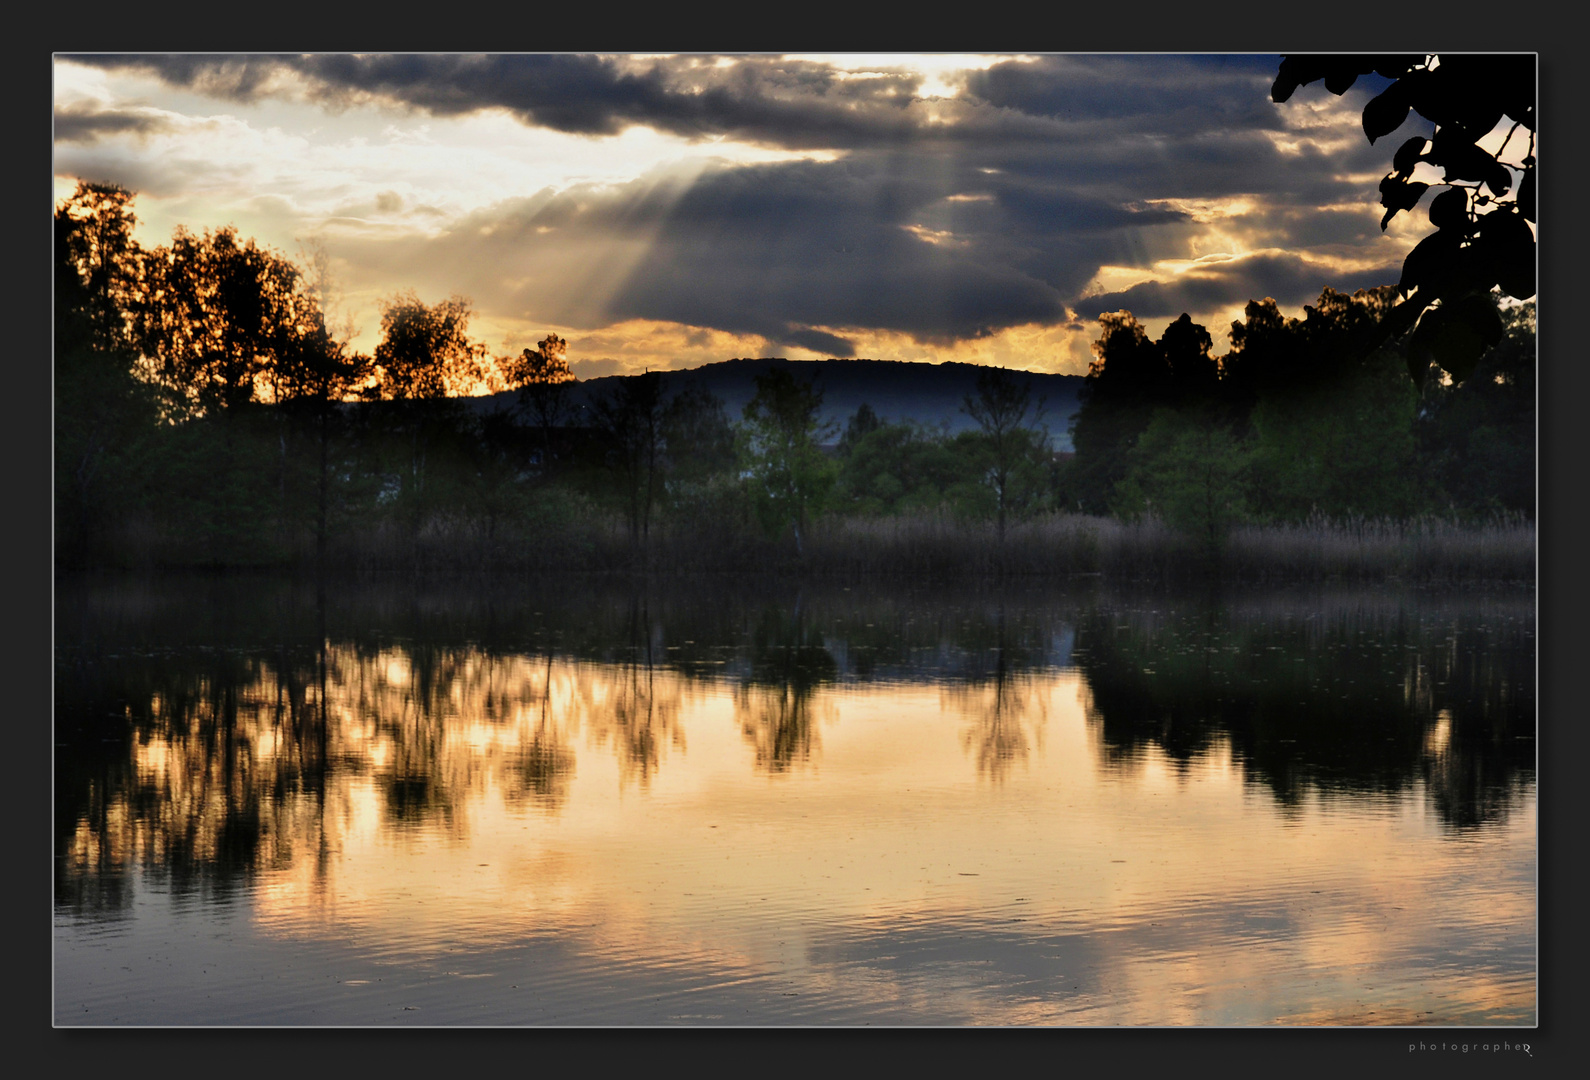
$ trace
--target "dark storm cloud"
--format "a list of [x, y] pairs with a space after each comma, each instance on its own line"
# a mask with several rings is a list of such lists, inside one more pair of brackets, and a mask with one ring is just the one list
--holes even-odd
[[644, 260], [613, 299], [613, 316], [670, 319], [796, 342], [795, 332], [812, 327], [870, 327], [906, 332], [924, 341], [980, 336], [1009, 325], [1064, 318], [1063, 299], [1053, 286], [1010, 265], [1007, 234], [996, 215], [980, 230], [953, 231], [959, 207], [980, 207], [980, 202], [945, 202], [945, 185], [926, 182], [921, 172], [886, 156], [828, 163], [801, 162], [719, 171], [705, 175], [671, 207]]
[[[1420, 121], [1370, 147], [1355, 122], [1373, 87], [1360, 84], [1340, 100], [1313, 86], [1293, 99], [1338, 110], [1343, 122], [1296, 132], [1268, 96], [1278, 57], [1056, 56], [1004, 61], [963, 76], [959, 98], [930, 101], [914, 98], [921, 77], [903, 69], [847, 74], [822, 63], [754, 55], [720, 67], [709, 57], [315, 55], [234, 57], [145, 55], [71, 58], [103, 68], [149, 72], [170, 84], [237, 101], [300, 93], [334, 108], [376, 100], [449, 116], [502, 108], [526, 124], [586, 135], [612, 135], [638, 123], [693, 139], [723, 137], [785, 148], [841, 150], [840, 159], [710, 168], [688, 184], [645, 178], [630, 184], [543, 192], [468, 215], [436, 238], [390, 257], [430, 272], [444, 265], [470, 294], [523, 310], [533, 296], [553, 297], [565, 324], [594, 326], [604, 319], [645, 318], [765, 336], [776, 342], [844, 356], [844, 330], [887, 329], [938, 343], [1028, 323], [1057, 324], [1125, 306], [1144, 318], [1207, 310], [1269, 295], [1288, 305], [1311, 301], [1323, 285], [1357, 288], [1331, 272], [1319, 249], [1338, 257], [1379, 243], [1375, 185], [1396, 146]], [[1102, 266], [1150, 267], [1162, 259], [1186, 259], [1207, 227], [1180, 204], [1238, 198], [1252, 207], [1222, 224], [1247, 245], [1316, 253], [1246, 258], [1201, 266], [1175, 279], [1083, 301], [1077, 297]], [[90, 139], [100, 130], [87, 115], [68, 121], [63, 139]], [[619, 242], [640, 253], [619, 267], [601, 253]]]
[[[558, 316], [570, 325], [597, 326], [613, 320], [640, 318], [711, 327], [834, 355], [851, 355], [845, 328], [895, 331], [935, 344], [982, 336], [1019, 324], [1062, 324], [1072, 312], [1084, 322], [1124, 306], [1144, 318], [1207, 310], [1269, 295], [1288, 305], [1313, 300], [1324, 285], [1353, 288], [1396, 280], [1396, 268], [1344, 282], [1329, 266], [1293, 255], [1259, 256], [1202, 264], [1168, 284], [1148, 284], [1105, 297], [1076, 298], [1101, 265], [1149, 267], [1159, 259], [1185, 257], [1185, 243], [1202, 228], [1181, 211], [1155, 206], [1135, 208], [1073, 193], [1027, 174], [934, 169], [911, 154], [854, 154], [834, 162], [802, 161], [711, 169], [690, 181], [653, 177], [608, 187], [588, 185], [516, 199], [459, 219], [441, 237], [389, 262], [434, 271], [441, 266], [465, 292], [519, 311], [538, 296], [556, 295]], [[1281, 205], [1231, 219], [1235, 226], [1269, 242], [1306, 228], [1313, 243], [1348, 247], [1378, 238], [1373, 214], [1362, 209], [1328, 213], [1317, 222], [1303, 210]], [[617, 270], [598, 255], [611, 241], [647, 237], [639, 259]], [[518, 282], [505, 293], [502, 279]]]
[[833, 357], [853, 357], [856, 351], [854, 343], [849, 339], [822, 331], [809, 329], [787, 329], [784, 333], [773, 337], [776, 352], [778, 345], [793, 345]]
[[54, 136], [57, 142], [80, 143], [92, 143], [102, 136], [128, 134], [143, 136], [170, 131], [174, 126], [168, 117], [151, 110], [134, 108], [100, 108], [90, 104], [80, 103], [54, 109]]
[[311, 54], [274, 56], [94, 55], [66, 58], [96, 67], [151, 73], [167, 83], [239, 102], [290, 91], [294, 80], [319, 102], [344, 107], [372, 97], [447, 116], [487, 109], [507, 109], [525, 123], [577, 134], [611, 135], [637, 123], [690, 138], [726, 136], [792, 148], [843, 148], [924, 142], [994, 145], [1063, 142], [1077, 145], [1136, 134], [1174, 132], [1182, 139], [1237, 129], [1275, 129], [1281, 123], [1266, 94], [1277, 58], [1045, 57], [1033, 62], [1008, 61], [964, 78], [966, 93], [957, 98], [930, 102], [914, 98], [922, 77], [905, 69], [844, 73], [823, 62], [748, 55], [720, 68], [713, 57], [634, 58], [585, 55], [393, 55]]
[[1321, 209], [1286, 206], [1267, 206], [1253, 213], [1239, 216], [1237, 223], [1255, 247], [1290, 247], [1296, 249], [1350, 249], [1366, 247], [1377, 242], [1381, 235], [1379, 221], [1383, 210], [1377, 205], [1365, 199], [1337, 208]]
[[1199, 265], [1167, 282], [1146, 282], [1119, 292], [1088, 297], [1077, 302], [1077, 314], [1088, 321], [1102, 313], [1126, 310], [1143, 319], [1167, 317], [1243, 304], [1251, 299], [1270, 297], [1286, 307], [1313, 302], [1326, 286], [1345, 292], [1395, 283], [1401, 270], [1399, 264], [1346, 273], [1290, 255], [1264, 255]]
[[167, 83], [242, 102], [280, 91], [281, 74], [299, 75], [313, 99], [332, 106], [346, 106], [373, 97], [447, 116], [494, 108], [507, 109], [525, 123], [584, 135], [612, 135], [638, 123], [691, 138], [727, 135], [796, 147], [851, 145], [912, 136], [925, 117], [911, 115], [912, 96], [921, 77], [905, 71], [845, 79], [825, 64], [753, 56], [725, 69], [694, 57], [643, 60], [583, 55], [314, 55], [253, 57], [153, 56], [82, 56], [68, 59], [104, 68], [152, 73]]
[[969, 96], [998, 107], [1028, 114], [1108, 126], [1113, 133], [1140, 130], [1176, 130], [1185, 134], [1235, 127], [1280, 128], [1280, 121], [1265, 92], [1275, 77], [1276, 56], [1197, 57], [1080, 56], [1045, 56], [1033, 61], [1006, 61], [968, 75], [964, 87]]

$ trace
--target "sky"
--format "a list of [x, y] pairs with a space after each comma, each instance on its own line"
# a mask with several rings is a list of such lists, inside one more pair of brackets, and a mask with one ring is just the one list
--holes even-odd
[[179, 224], [197, 231], [230, 225], [298, 262], [321, 250], [329, 259], [334, 312], [365, 351], [377, 344], [382, 301], [411, 290], [429, 304], [460, 294], [472, 301], [471, 335], [499, 356], [515, 355], [553, 331], [566, 338], [576, 376], [685, 368], [741, 356], [976, 362], [1044, 372], [1085, 373], [1101, 312], [1132, 311], [1155, 337], [1184, 311], [1211, 330], [1217, 354], [1248, 300], [1270, 297], [1295, 316], [1327, 286], [1346, 291], [1396, 282], [1405, 253], [1430, 229], [1422, 207], [1381, 230], [1377, 188], [1402, 140], [1431, 130], [1417, 115], [1372, 147], [1359, 125], [1364, 104], [1386, 81], [1369, 75], [1338, 99], [1315, 82], [1281, 105], [1269, 100], [1278, 55], [1037, 55], [95, 54], [54, 59], [54, 197], [62, 199], [82, 180], [117, 182], [135, 192], [141, 243], [165, 244]]

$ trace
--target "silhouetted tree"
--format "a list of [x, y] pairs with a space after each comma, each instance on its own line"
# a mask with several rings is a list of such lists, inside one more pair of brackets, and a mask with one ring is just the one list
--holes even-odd
[[648, 371], [641, 374], [622, 378], [604, 395], [593, 401], [593, 420], [605, 444], [607, 463], [618, 481], [624, 502], [632, 543], [643, 557], [649, 538], [649, 524], [662, 481], [663, 429], [663, 399], [660, 373]]
[[288, 415], [311, 430], [316, 452], [315, 532], [317, 564], [323, 568], [329, 524], [332, 479], [331, 452], [333, 441], [346, 416], [346, 403], [355, 397], [371, 378], [371, 360], [350, 349], [351, 326], [336, 335], [328, 325], [324, 298], [330, 286], [328, 260], [322, 250], [314, 255], [309, 274], [303, 280], [309, 301], [290, 348], [271, 372], [273, 397]]
[[429, 307], [410, 290], [382, 302], [381, 322], [382, 338], [374, 353], [375, 393], [387, 400], [418, 401], [442, 399], [471, 389], [486, 376], [484, 348], [471, 341], [467, 334], [471, 302], [458, 295]]
[[1127, 472], [1117, 489], [1116, 502], [1128, 516], [1147, 511], [1193, 539], [1209, 555], [1217, 554], [1224, 546], [1232, 526], [1246, 517], [1245, 483], [1252, 453], [1210, 409], [1159, 409], [1128, 455]]
[[142, 253], [133, 237], [132, 195], [117, 186], [82, 183], [55, 213], [54, 364], [54, 424], [57, 554], [67, 565], [107, 557], [111, 528], [132, 512], [146, 472], [145, 460], [159, 419], [150, 388], [133, 374], [138, 360], [131, 341], [132, 314], [137, 300]]
[[1042, 402], [1031, 401], [1030, 380], [1019, 379], [1007, 369], [988, 367], [978, 372], [975, 396], [969, 394], [964, 400], [962, 410], [975, 420], [990, 451], [989, 483], [995, 493], [998, 540], [1003, 543], [1012, 494], [1011, 485], [1017, 471], [1024, 459], [1030, 458], [1035, 434], [1030, 428], [1041, 416]]
[[1415, 511], [1420, 501], [1413, 456], [1414, 390], [1396, 372], [1403, 362], [1394, 352], [1374, 347], [1396, 291], [1389, 286], [1348, 295], [1326, 288], [1301, 319], [1285, 318], [1272, 298], [1248, 303], [1244, 320], [1231, 324], [1231, 350], [1220, 360], [1209, 356], [1210, 335], [1185, 316], [1170, 324], [1158, 343], [1151, 342], [1136, 320], [1126, 313], [1105, 316], [1073, 432], [1077, 455], [1067, 493], [1088, 508], [1108, 508], [1131, 516], [1148, 508], [1217, 549], [1227, 527], [1250, 512], [1263, 518], [1297, 520], [1311, 513], [1401, 515]]
[[407, 489], [416, 500], [424, 495], [426, 462], [430, 440], [456, 413], [452, 398], [476, 387], [487, 375], [484, 347], [473, 342], [466, 334], [471, 310], [468, 299], [459, 296], [428, 306], [411, 291], [383, 300], [381, 318], [382, 338], [373, 355], [374, 384], [366, 391], [371, 396], [398, 403], [398, 419], [408, 430], [411, 452]]
[[534, 350], [524, 349], [520, 356], [504, 365], [509, 387], [518, 390], [520, 407], [531, 415], [542, 433], [541, 472], [544, 478], [552, 468], [552, 431], [562, 423], [568, 409], [570, 387], [576, 381], [566, 357], [567, 341], [550, 332]]
[[1159, 346], [1164, 355], [1179, 404], [1213, 400], [1219, 389], [1219, 364], [1211, 354], [1213, 342], [1211, 335], [1203, 326], [1193, 323], [1186, 312], [1169, 325], [1161, 336]]
[[1094, 514], [1106, 511], [1114, 489], [1127, 471], [1126, 455], [1149, 424], [1155, 409], [1170, 404], [1173, 373], [1161, 347], [1151, 340], [1137, 319], [1126, 311], [1100, 315], [1100, 336], [1092, 345], [1094, 357], [1079, 395], [1080, 410], [1072, 421], [1071, 432], [1076, 455], [1068, 484], [1069, 507]]
[[662, 431], [666, 454], [666, 483], [671, 507], [678, 511], [694, 510], [703, 513], [713, 513], [713, 507], [723, 501], [737, 463], [734, 431], [728, 420], [722, 401], [701, 386], [688, 386], [671, 396], [665, 407], [662, 418]]
[[849, 420], [838, 444], [838, 451], [841, 457], [848, 457], [859, 441], [882, 426], [882, 422], [870, 405], [864, 401]]
[[1422, 470], [1440, 483], [1442, 491], [1455, 507], [1473, 514], [1486, 514], [1500, 510], [1534, 513], [1536, 483], [1536, 360], [1535, 305], [1533, 301], [1500, 310], [1506, 331], [1501, 341], [1483, 357], [1468, 379], [1458, 386], [1431, 379], [1426, 383], [1415, 428]]
[[[838, 502], [848, 510], [865, 514], [885, 514], [935, 508], [949, 501], [968, 516], [982, 516], [988, 490], [986, 479], [989, 451], [970, 431], [954, 441], [912, 422], [879, 423], [851, 442], [841, 455], [837, 488]], [[847, 435], [862, 429], [853, 418]]]
[[176, 416], [215, 415], [257, 401], [278, 369], [301, 347], [303, 335], [314, 333], [316, 306], [301, 288], [300, 271], [282, 255], [241, 238], [233, 226], [196, 235], [179, 226], [169, 246], [152, 250], [144, 261], [141, 296], [137, 314], [136, 344], [151, 363], [153, 378], [164, 388]]
[[118, 185], [80, 182], [75, 191], [56, 211], [55, 220], [57, 309], [71, 311], [85, 331], [82, 343], [105, 353], [126, 353], [132, 348], [132, 316], [139, 299], [144, 253], [131, 234], [138, 221], [132, 210], [134, 195]]

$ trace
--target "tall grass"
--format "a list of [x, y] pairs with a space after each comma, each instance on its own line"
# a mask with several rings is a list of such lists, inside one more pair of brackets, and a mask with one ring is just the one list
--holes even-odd
[[[386, 520], [341, 530], [327, 547], [331, 567], [348, 571], [513, 572], [789, 573], [838, 578], [975, 579], [1096, 575], [1123, 582], [1209, 578], [1257, 582], [1395, 579], [1416, 582], [1534, 581], [1535, 525], [1522, 515], [1501, 515], [1476, 524], [1436, 516], [1409, 520], [1312, 518], [1301, 523], [1239, 526], [1216, 552], [1149, 516], [1135, 522], [1060, 512], [1010, 524], [1002, 544], [992, 523], [961, 520], [945, 512], [885, 517], [831, 517], [814, 522], [798, 550], [792, 536], [770, 537], [745, 521], [705, 517], [654, 524], [644, 549], [633, 542], [621, 519], [593, 507], [571, 507], [554, 516], [488, 524], [482, 518], [456, 514], [433, 516], [417, 526]], [[289, 563], [308, 567], [315, 557], [312, 539], [305, 534], [287, 545]]]
[[1481, 580], [1532, 582], [1535, 576], [1535, 525], [1522, 514], [1499, 514], [1486, 521], [1471, 524], [1448, 517], [1427, 516], [1407, 521], [1355, 518], [1340, 521], [1316, 517], [1295, 525], [1244, 526], [1234, 529], [1222, 559], [1223, 576], [1252, 580], [1345, 578], [1352, 579], [1394, 578], [1426, 582]]
[[[1479, 523], [1434, 515], [1408, 520], [1312, 517], [1300, 523], [1237, 526], [1217, 551], [1147, 515], [1136, 521], [1059, 512], [1010, 523], [1002, 542], [993, 523], [968, 520], [943, 511], [879, 517], [825, 517], [812, 523], [798, 549], [791, 534], [770, 537], [743, 513], [698, 512], [657, 521], [644, 545], [635, 544], [619, 514], [586, 501], [546, 498], [527, 512], [497, 517], [454, 512], [415, 519], [391, 515], [344, 522], [327, 540], [327, 568], [339, 572], [533, 572], [770, 573], [847, 578], [946, 580], [1094, 575], [1125, 582], [1206, 578], [1258, 582], [1347, 580], [1431, 582], [1496, 581], [1534, 582], [1535, 523], [1522, 514], [1499, 514]], [[124, 569], [214, 565], [214, 547], [195, 543], [174, 523], [140, 519], [124, 523], [115, 548]], [[269, 545], [238, 552], [224, 565], [313, 568], [317, 549], [312, 532], [303, 528], [281, 531]]]

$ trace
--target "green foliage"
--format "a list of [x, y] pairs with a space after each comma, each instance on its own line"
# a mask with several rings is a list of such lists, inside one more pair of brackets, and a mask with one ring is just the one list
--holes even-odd
[[1425, 385], [1416, 431], [1421, 469], [1437, 482], [1449, 503], [1469, 515], [1485, 516], [1498, 511], [1535, 512], [1536, 360], [1535, 308], [1532, 302], [1502, 309], [1497, 315], [1505, 327], [1501, 341], [1478, 362], [1471, 377], [1458, 385], [1432, 379]]
[[1478, 368], [1486, 377], [1456, 387], [1448, 380], [1421, 396], [1405, 377], [1406, 359], [1394, 348], [1374, 348], [1382, 321], [1395, 302], [1395, 290], [1389, 287], [1346, 295], [1327, 288], [1300, 320], [1283, 317], [1273, 300], [1251, 302], [1231, 331], [1231, 351], [1217, 361], [1219, 378], [1182, 379], [1177, 370], [1206, 372], [1207, 335], [1178, 319], [1156, 345], [1125, 313], [1101, 318], [1101, 335], [1073, 435], [1077, 458], [1062, 483], [1064, 504], [1072, 509], [1109, 509], [1130, 517], [1152, 508], [1166, 522], [1215, 546], [1235, 521], [1299, 522], [1313, 516], [1401, 518], [1445, 505], [1458, 492], [1464, 505], [1481, 505], [1477, 490], [1508, 490], [1500, 508], [1523, 508], [1519, 490], [1532, 488], [1533, 411], [1522, 406], [1533, 393], [1533, 337], [1522, 314], [1498, 313], [1492, 298], [1488, 317], [1509, 327], [1505, 339], [1485, 354]]
[[619, 381], [607, 395], [593, 402], [593, 419], [600, 436], [606, 465], [617, 486], [634, 543], [643, 545], [649, 535], [652, 511], [662, 488], [664, 411], [660, 373], [648, 371]]
[[[1074, 433], [1075, 465], [1059, 476], [1040, 413], [1020, 375], [988, 368], [964, 408], [979, 427], [957, 435], [883, 420], [866, 405], [849, 420], [835, 456], [823, 450], [836, 426], [820, 422], [821, 392], [779, 368], [763, 376], [737, 427], [710, 393], [690, 389], [668, 398], [656, 373], [616, 381], [588, 427], [569, 427], [563, 407], [540, 409], [539, 390], [560, 396], [571, 381], [562, 339], [553, 334], [503, 369], [531, 407], [481, 416], [452, 396], [483, 376], [485, 351], [468, 339], [466, 300], [426, 306], [409, 294], [387, 302], [376, 357], [358, 357], [326, 325], [323, 273], [303, 272], [227, 229], [196, 238], [180, 230], [171, 248], [142, 252], [132, 238], [131, 194], [85, 185], [57, 210], [55, 404], [57, 553], [66, 565], [157, 563], [249, 565], [318, 556], [384, 566], [469, 565], [500, 559], [534, 565], [548, 544], [582, 565], [619, 566], [625, 557], [611, 524], [621, 516], [643, 553], [654, 520], [666, 522], [674, 559], [701, 566], [726, 557], [752, 566], [787, 538], [819, 565], [835, 532], [811, 524], [832, 509], [854, 519], [835, 526], [922, 537], [973, 522], [1021, 520], [1057, 509], [1155, 516], [1214, 550], [1238, 520], [1293, 522], [1319, 517], [1400, 516], [1450, 505], [1473, 515], [1533, 509], [1534, 306], [1485, 306], [1495, 339], [1465, 380], [1431, 379], [1416, 396], [1396, 351], [1371, 346], [1396, 298], [1393, 287], [1346, 296], [1327, 289], [1302, 319], [1283, 318], [1273, 301], [1253, 302], [1231, 332], [1231, 352], [1216, 360], [1210, 334], [1183, 315], [1155, 343], [1128, 312], [1105, 316]], [[979, 565], [1043, 564], [1032, 524], [992, 549], [978, 524]], [[1443, 195], [1441, 221], [1458, 209]]]
[[842, 458], [849, 456], [859, 441], [868, 434], [879, 429], [883, 423], [869, 404], [864, 401], [847, 423], [846, 428], [838, 444], [838, 451]]
[[669, 511], [679, 520], [698, 522], [705, 517], [733, 517], [741, 493], [736, 475], [738, 460], [735, 432], [729, 422], [722, 401], [701, 387], [689, 387], [671, 397], [664, 409], [661, 422], [666, 461], [665, 495]]
[[1252, 450], [1211, 414], [1160, 409], [1128, 456], [1128, 472], [1115, 494], [1117, 511], [1131, 520], [1151, 512], [1172, 527], [1192, 537], [1211, 552], [1223, 548], [1232, 526], [1247, 519], [1246, 484]]
[[945, 501], [949, 488], [967, 478], [967, 462], [950, 448], [943, 437], [914, 423], [885, 423], [877, 420], [865, 405], [847, 427], [846, 440], [841, 440], [835, 507], [865, 515], [892, 515], [937, 507]]
[[1263, 395], [1250, 416], [1253, 435], [1250, 504], [1256, 513], [1267, 520], [1298, 521], [1316, 512], [1332, 516], [1403, 517], [1419, 509], [1420, 486], [1415, 475], [1415, 443], [1412, 426], [1418, 396], [1401, 372], [1402, 365], [1396, 354], [1381, 350], [1334, 382], [1301, 390], [1280, 390]]
[[1094, 358], [1080, 397], [1082, 407], [1072, 424], [1072, 439], [1077, 455], [1064, 481], [1064, 500], [1067, 509], [1098, 513], [1113, 504], [1115, 487], [1126, 477], [1129, 453], [1161, 408], [1204, 407], [1220, 395], [1219, 366], [1210, 354], [1212, 340], [1206, 329], [1193, 323], [1187, 314], [1171, 324], [1156, 343], [1129, 312], [1100, 315], [1101, 336], [1093, 345]]
[[986, 481], [994, 496], [998, 539], [1003, 542], [1008, 516], [1031, 509], [1034, 492], [1046, 489], [1047, 434], [1036, 429], [1042, 415], [1042, 402], [1032, 402], [1029, 382], [1002, 368], [986, 368], [978, 373], [975, 396], [966, 397], [962, 410], [979, 424], [979, 434], [987, 455]]
[[821, 511], [836, 479], [836, 466], [819, 450], [819, 443], [833, 434], [836, 426], [820, 420], [822, 393], [810, 381], [800, 381], [784, 369], [775, 369], [756, 377], [756, 394], [744, 408], [743, 449], [749, 484], [758, 516], [770, 533], [792, 532], [798, 552], [803, 548], [802, 535], [811, 516]]

